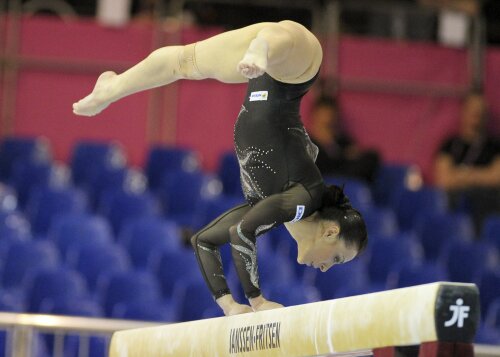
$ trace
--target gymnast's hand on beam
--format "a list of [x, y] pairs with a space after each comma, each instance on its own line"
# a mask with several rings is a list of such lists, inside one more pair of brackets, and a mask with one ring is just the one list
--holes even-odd
[[229, 316], [253, 312], [253, 310], [250, 306], [243, 304], [235, 303], [231, 305], [227, 311], [224, 311], [225, 316]]
[[231, 294], [227, 294], [217, 299], [216, 302], [221, 308], [223, 311], [225, 316], [229, 316], [246, 313], [253, 312], [252, 308], [247, 305], [237, 303], [233, 298]]
[[250, 303], [250, 304], [255, 312], [260, 311], [275, 309], [284, 307], [284, 306], [278, 303], [266, 300], [262, 295], [258, 296], [259, 297], [249, 299]]

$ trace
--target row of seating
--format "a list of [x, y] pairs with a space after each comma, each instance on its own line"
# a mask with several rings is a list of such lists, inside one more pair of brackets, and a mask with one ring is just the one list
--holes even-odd
[[[192, 253], [181, 243], [181, 228], [197, 229], [222, 212], [242, 201], [237, 162], [233, 154], [223, 156], [217, 176], [201, 172], [195, 153], [183, 149], [155, 148], [150, 151], [144, 173], [128, 168], [121, 148], [113, 143], [83, 143], [76, 145], [68, 168], [54, 163], [47, 154], [48, 149], [36, 139], [33, 148], [44, 147], [39, 153], [24, 156], [4, 148], [12, 145], [13, 138], [7, 146], [4, 140], [0, 145], [0, 176], [7, 185], [0, 188], [0, 253], [3, 262], [1, 286], [7, 301], [17, 300], [17, 310], [57, 313], [76, 300], [81, 302], [82, 312], [74, 311], [70, 314], [94, 314], [106, 316], [174, 321], [219, 315], [198, 270]], [[479, 283], [484, 316], [494, 323], [486, 326], [497, 334], [495, 309], [500, 293], [499, 268], [494, 256], [495, 246], [500, 247], [499, 218], [491, 217], [483, 228], [481, 243], [474, 242], [474, 233], [467, 215], [447, 212], [444, 193], [432, 188], [409, 189], [408, 177], [414, 174], [414, 168], [400, 166], [383, 166], [373, 187], [356, 180], [326, 178], [331, 183], [346, 184], [346, 191], [353, 202], [364, 214], [370, 235], [369, 249], [362, 258], [324, 274], [296, 265], [296, 247], [283, 229], [277, 229], [259, 239], [259, 260], [263, 291], [271, 298], [289, 305], [441, 280], [471, 281]], [[12, 275], [6, 272], [16, 266], [8, 256], [22, 257], [21, 249], [34, 246], [35, 253], [26, 254], [29, 263], [41, 261], [40, 271], [59, 272], [75, 277], [75, 295], [47, 297], [49, 284], [35, 284], [35, 273], [21, 269]], [[113, 279], [121, 274], [151, 293], [139, 296], [132, 294], [128, 303], [128, 292], [139, 289], [133, 285], [120, 293], [110, 293]], [[237, 297], [242, 298], [228, 248], [224, 246], [222, 254], [230, 284]], [[35, 286], [43, 286], [41, 296]]]
[[[239, 201], [243, 200], [239, 180], [239, 166], [234, 153], [227, 153], [221, 157], [219, 167], [215, 175], [209, 175], [201, 171], [198, 155], [193, 150], [169, 147], [152, 147], [148, 154], [143, 173], [139, 170], [130, 169], [127, 165], [125, 152], [119, 144], [110, 142], [82, 142], [75, 144], [67, 170], [63, 165], [53, 163], [50, 153], [50, 143], [40, 138], [7, 138], [0, 142], [0, 180], [7, 183], [17, 191], [20, 207], [24, 209], [28, 203], [33, 189], [40, 186], [65, 186], [70, 181], [78, 188], [86, 192], [86, 205], [93, 210], [109, 208], [109, 203], [113, 198], [110, 192], [120, 187], [130, 192], [150, 193], [157, 198], [156, 202], [137, 202], [149, 207], [155, 205], [166, 214], [175, 215], [179, 221], [192, 225], [201, 225], [190, 213], [199, 206], [199, 196], [207, 198], [221, 194]], [[434, 187], [421, 186], [418, 171], [415, 167], [404, 165], [382, 165], [372, 186], [359, 180], [327, 177], [327, 183], [346, 184], [345, 189], [354, 206], [363, 212], [384, 207], [391, 209], [395, 215], [397, 229], [404, 231], [416, 228], [422, 215], [431, 215], [447, 213], [447, 198], [444, 192]], [[35, 231], [43, 230], [45, 226], [34, 226]]]
[[[127, 217], [142, 213], [146, 215], [155, 213], [164, 215], [184, 226], [199, 228], [219, 213], [243, 202], [243, 196], [221, 194], [220, 182], [211, 175], [200, 173], [189, 173], [178, 171], [167, 175], [161, 191], [157, 192], [118, 186], [104, 190], [95, 200], [94, 204], [89, 204], [91, 194], [86, 194], [77, 188], [69, 186], [64, 187], [40, 185], [25, 196], [29, 201], [24, 207], [29, 216], [35, 221], [33, 226], [34, 232], [45, 233], [50, 222], [43, 212], [50, 212], [52, 206], [56, 206], [63, 210], [67, 209], [78, 211], [93, 210], [108, 216], [116, 234]], [[435, 227], [434, 222], [446, 230], [453, 230], [450, 226], [455, 225], [453, 234], [457, 233], [468, 239], [475, 239], [475, 231], [467, 213], [456, 213], [434, 207], [436, 202], [444, 202], [442, 192], [432, 189], [424, 188], [417, 191], [403, 190], [400, 196], [400, 204], [396, 208], [373, 205], [361, 204], [361, 192], [369, 191], [366, 184], [360, 184], [355, 181], [347, 181], [346, 190], [354, 204], [365, 216], [372, 233], [406, 231], [423, 231], [430, 226]], [[479, 238], [486, 240], [498, 240], [498, 216], [486, 220]], [[418, 203], [422, 201], [431, 203], [425, 205]], [[64, 207], [55, 202], [65, 202]], [[440, 199], [431, 199], [434, 195]], [[370, 197], [365, 192], [363, 197]]]

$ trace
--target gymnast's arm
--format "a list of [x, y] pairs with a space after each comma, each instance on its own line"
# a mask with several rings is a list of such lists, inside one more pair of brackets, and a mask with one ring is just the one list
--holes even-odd
[[230, 241], [233, 259], [241, 283], [246, 296], [249, 300], [251, 305], [254, 310], [262, 310], [270, 308], [280, 307], [281, 305], [269, 302], [263, 298], [260, 290], [257, 263], [256, 237], [283, 223], [303, 218], [313, 213], [311, 205], [311, 197], [308, 191], [300, 184], [296, 184], [284, 192], [270, 196], [259, 202], [250, 210], [244, 215], [240, 222], [230, 228]]

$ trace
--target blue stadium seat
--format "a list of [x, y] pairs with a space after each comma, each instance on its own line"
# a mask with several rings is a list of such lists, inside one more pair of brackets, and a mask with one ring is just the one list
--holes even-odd
[[[82, 356], [81, 350], [82, 351], [88, 350], [88, 354], [83, 354], [83, 356], [94, 357], [108, 357], [108, 352], [109, 340], [107, 337], [97, 336], [91, 336], [71, 334], [66, 334], [63, 339], [64, 343], [64, 348], [62, 352], [62, 356], [67, 357], [78, 357]], [[46, 356], [55, 356], [54, 345], [55, 347], [54, 334], [44, 334], [45, 350], [48, 351]], [[80, 350], [80, 343], [88, 345]]]
[[2, 286], [8, 288], [20, 288], [27, 283], [31, 275], [42, 268], [56, 267], [59, 263], [59, 255], [54, 245], [47, 241], [18, 241], [11, 244], [7, 251], [6, 257], [3, 268], [2, 277]]
[[131, 270], [129, 271], [119, 271], [110, 273], [106, 278], [99, 282], [98, 291], [106, 316], [111, 317], [113, 310], [118, 303], [131, 302], [140, 302], [161, 301], [161, 290], [157, 280], [154, 275], [146, 271], [140, 270]]
[[103, 317], [104, 313], [102, 308], [98, 302], [92, 299], [83, 297], [75, 298], [71, 296], [63, 296], [63, 297], [45, 300], [41, 303], [39, 311], [44, 314], [50, 314], [70, 316], [93, 317]]
[[102, 170], [118, 169], [126, 166], [126, 159], [125, 154], [121, 146], [113, 142], [79, 141], [74, 147], [71, 157], [71, 169], [74, 183], [79, 186], [87, 186], [92, 183]]
[[419, 285], [441, 281], [448, 281], [448, 275], [446, 269], [440, 264], [432, 262], [421, 262], [414, 264], [402, 265], [389, 273], [388, 278], [387, 287], [392, 289], [395, 288], [400, 288]]
[[191, 172], [177, 171], [166, 174], [163, 178], [158, 189], [160, 193], [162, 204], [166, 217], [175, 221], [182, 226], [201, 226], [196, 222], [198, 211], [201, 209], [203, 200], [213, 199], [221, 193], [222, 187], [219, 181], [213, 177], [199, 172]]
[[474, 341], [475, 343], [480, 344], [487, 345], [496, 346], [500, 345], [500, 330], [487, 327], [488, 326], [481, 325], [476, 334]]
[[365, 285], [357, 287], [345, 286], [339, 287], [335, 295], [335, 299], [361, 295], [369, 294], [378, 292], [386, 290], [386, 287], [382, 284], [370, 283]]
[[118, 168], [105, 168], [99, 171], [95, 176], [91, 178], [86, 188], [91, 200], [93, 207], [97, 208], [103, 197], [108, 191], [119, 190], [127, 192], [131, 192], [142, 193], [146, 191], [147, 185], [147, 179], [143, 173], [139, 170], [125, 167], [120, 167]]
[[31, 226], [29, 222], [23, 214], [17, 211], [11, 212], [0, 212], [0, 240], [3, 239], [13, 238], [18, 239], [29, 239], [31, 236]]
[[222, 310], [219, 306], [210, 306], [203, 312], [202, 319], [215, 318], [224, 316], [224, 314]]
[[497, 299], [500, 297], [500, 269], [498, 267], [486, 269], [482, 272], [480, 277], [477, 282], [480, 293], [481, 310], [483, 317], [489, 309], [490, 305]]
[[326, 272], [322, 272], [315, 268], [314, 286], [320, 291], [322, 300], [331, 299], [335, 297], [341, 287], [347, 287], [356, 288], [364, 286], [368, 281], [368, 275], [366, 270], [366, 266], [362, 260], [356, 259], [352, 261], [344, 264], [335, 265]]
[[280, 283], [270, 286], [267, 290], [263, 291], [264, 295], [268, 300], [277, 302], [285, 306], [299, 305], [318, 301], [321, 299], [321, 295], [318, 289], [312, 286], [310, 286], [297, 282], [293, 282], [291, 283]]
[[159, 214], [159, 206], [154, 196], [147, 192], [124, 191], [119, 189], [115, 190], [106, 191], [103, 195], [100, 203], [99, 210], [111, 223], [114, 233], [118, 235], [124, 224], [130, 220], [142, 217], [155, 216]]
[[51, 300], [66, 298], [69, 299], [78, 299], [87, 296], [87, 291], [85, 281], [79, 273], [63, 267], [57, 267], [55, 268], [49, 268], [41, 269], [33, 275], [31, 282], [27, 283], [28, 307], [28, 311], [34, 313], [40, 312], [41, 304], [49, 304]]
[[[88, 336], [88, 357], [108, 357], [109, 340], [107, 337], [95, 336]], [[65, 341], [64, 352], [64, 357], [81, 357], [80, 348], [80, 344], [85, 342], [80, 342], [81, 336], [77, 336], [67, 335]], [[85, 338], [85, 336], [82, 337]]]
[[344, 192], [348, 197], [352, 205], [356, 209], [361, 210], [365, 210], [370, 209], [373, 205], [373, 201], [371, 189], [367, 183], [361, 180], [351, 178], [339, 177], [328, 177], [328, 176], [324, 178], [326, 184], [333, 184], [344, 188]]
[[28, 203], [26, 207], [26, 211], [32, 226], [33, 232], [37, 234], [46, 234], [54, 218], [58, 215], [72, 213], [82, 213], [87, 211], [87, 198], [82, 191], [72, 188], [52, 187], [45, 187], [34, 190], [30, 196]]
[[119, 236], [119, 240], [126, 248], [130, 256], [133, 265], [138, 268], [146, 268], [151, 260], [158, 260], [163, 250], [174, 250], [181, 249], [181, 233], [177, 224], [172, 221], [168, 221], [159, 217], [144, 217], [137, 219], [131, 220], [125, 224]]
[[43, 162], [26, 160], [17, 162], [13, 166], [13, 167], [9, 183], [16, 191], [18, 195], [18, 201], [21, 208], [25, 207], [29, 198], [30, 192], [38, 187], [45, 187], [49, 186], [54, 187], [63, 187], [68, 185], [69, 174], [62, 165], [57, 165], [50, 162]]
[[178, 171], [193, 172], [200, 170], [200, 165], [198, 157], [194, 150], [183, 148], [157, 146], [151, 148], [148, 154], [146, 165], [146, 174], [151, 189], [156, 190], [160, 187], [162, 180], [166, 173]]
[[398, 235], [387, 237], [379, 237], [368, 241], [368, 251], [369, 255], [368, 270], [370, 281], [374, 283], [385, 284], [390, 271], [402, 265], [406, 265], [420, 262], [423, 258], [422, 247], [414, 237], [410, 234], [398, 234]]
[[257, 256], [259, 277], [260, 279], [260, 284], [262, 288], [272, 286], [278, 283], [290, 283], [294, 281], [295, 277], [293, 269], [288, 259], [283, 255], [259, 249]]
[[211, 294], [207, 286], [200, 275], [199, 277], [194, 277], [190, 279], [182, 279], [177, 282], [173, 294], [172, 303], [175, 308], [176, 314], [176, 319], [179, 321], [189, 321], [198, 320], [202, 318], [205, 311], [215, 303]]
[[47, 162], [52, 161], [50, 143], [45, 138], [37, 137], [39, 138], [29, 137], [10, 137], [8, 138], [4, 138], [0, 143], [0, 180], [7, 181], [10, 177], [13, 166], [15, 162], [27, 160], [32, 160], [42, 162]]
[[396, 212], [398, 217], [398, 223], [402, 231], [413, 229], [420, 215], [425, 214], [429, 215], [446, 213], [447, 207], [447, 197], [445, 191], [432, 187], [424, 187], [415, 191], [405, 189], [400, 194], [394, 206]]
[[366, 225], [369, 237], [372, 235], [393, 235], [398, 233], [399, 229], [398, 225], [397, 218], [394, 211], [389, 208], [377, 207], [373, 207], [373, 208], [365, 210], [361, 212]]
[[131, 302], [124, 302], [116, 304], [113, 309], [112, 316], [113, 318], [158, 322], [174, 322], [176, 319], [175, 313], [171, 305], [166, 304], [160, 301], [133, 301]]
[[486, 313], [486, 317], [484, 323], [486, 326], [497, 330], [500, 332], [500, 295], [499, 297], [490, 302], [488, 310]]
[[201, 200], [197, 206], [197, 217], [195, 220], [197, 229], [205, 226], [220, 215], [229, 210], [241, 204], [246, 203], [243, 197], [235, 196], [221, 195], [210, 199]]
[[401, 191], [410, 186], [410, 180], [413, 176], [418, 180], [420, 173], [418, 167], [400, 164], [383, 164], [377, 172], [374, 184], [373, 192], [374, 194], [374, 199], [377, 205], [386, 206], [390, 206], [394, 203]]
[[481, 237], [484, 242], [489, 242], [496, 246], [500, 252], [500, 215], [493, 215], [486, 218], [483, 224], [481, 232]]
[[483, 270], [489, 267], [492, 267], [495, 262], [496, 256], [495, 248], [491, 245], [485, 243], [469, 241], [457, 241], [449, 243], [441, 259], [442, 259], [448, 270], [450, 280], [454, 282], [461, 282], [472, 283], [476, 281]]
[[4, 184], [0, 183], [0, 214], [4, 213], [8, 213], [16, 211], [19, 207], [18, 200], [16, 193], [11, 187]]
[[[0, 291], [0, 311], [5, 312], [9, 312], [20, 313], [25, 311], [24, 301], [21, 294], [16, 293], [11, 290], [6, 290], [2, 288]], [[0, 349], [0, 354], [2, 351]]]
[[[288, 263], [292, 268], [296, 279], [301, 280], [315, 275], [315, 269], [302, 264], [297, 264], [298, 248], [296, 241], [289, 234], [284, 225], [282, 225], [266, 233], [267, 237], [262, 237], [262, 242], [264, 238], [275, 252], [284, 256], [287, 257]], [[259, 236], [257, 243], [259, 245], [261, 241]], [[259, 246], [259, 252], [261, 249]]]
[[223, 194], [225, 195], [238, 197], [243, 198], [243, 195], [240, 180], [240, 169], [237, 157], [233, 151], [227, 152], [221, 155], [217, 172], [217, 174], [222, 183], [223, 187]]
[[180, 280], [184, 280], [194, 276], [201, 276], [195, 256], [191, 249], [184, 249], [186, 250], [174, 251], [164, 251], [161, 256], [156, 265], [150, 267], [152, 271], [154, 271], [161, 285], [162, 293], [165, 298], [171, 298], [175, 283]]
[[48, 236], [57, 246], [63, 258], [66, 259], [68, 251], [85, 245], [100, 244], [104, 244], [113, 241], [113, 237], [110, 225], [107, 220], [100, 216], [83, 213], [77, 213], [75, 214], [66, 214], [60, 215], [54, 219], [49, 231]]
[[427, 213], [420, 216], [415, 226], [415, 230], [423, 247], [426, 259], [431, 260], [435, 260], [443, 254], [444, 250], [449, 243], [455, 241], [468, 241], [473, 239], [474, 235], [473, 225], [469, 216], [461, 213], [445, 213], [437, 214]]
[[83, 186], [87, 192], [90, 200], [93, 207], [97, 207], [100, 201], [100, 199], [103, 193], [109, 190], [118, 189], [125, 189], [125, 184], [127, 180], [127, 176], [130, 170], [126, 167], [112, 168], [107, 168], [107, 167], [100, 170], [90, 177], [88, 178], [88, 182]]
[[17, 241], [16, 239], [8, 238], [2, 238], [4, 239], [0, 239], [0, 279], [1, 279], [3, 267], [8, 250], [9, 250], [12, 243]]
[[231, 265], [230, 265], [228, 270], [225, 272], [227, 284], [230, 290], [232, 295], [236, 301], [242, 301], [243, 303], [247, 303], [247, 299], [246, 299], [244, 291], [239, 278], [233, 264]]
[[[83, 298], [64, 297], [53, 299], [45, 300], [40, 307], [40, 313], [56, 315], [89, 317], [104, 317], [102, 308], [97, 302], [91, 299]], [[106, 343], [103, 337], [91, 336], [85, 336], [88, 340], [89, 345], [88, 347], [89, 357], [103, 357], [107, 356], [107, 352]], [[66, 334], [64, 338], [64, 350], [63, 355], [66, 357], [79, 357], [80, 337], [72, 334]], [[54, 336], [49, 334], [44, 336], [48, 351], [53, 355], [54, 351]]]
[[284, 224], [270, 230], [267, 234], [269, 235], [271, 246], [275, 251], [281, 251], [286, 254], [287, 254], [291, 240], [292, 239]]
[[105, 277], [113, 272], [120, 271], [126, 271], [130, 266], [129, 258], [123, 247], [109, 243], [107, 244], [101, 244], [87, 245], [80, 247], [75, 250], [68, 253], [68, 264], [83, 275], [91, 292], [94, 292], [100, 279], [105, 279]]

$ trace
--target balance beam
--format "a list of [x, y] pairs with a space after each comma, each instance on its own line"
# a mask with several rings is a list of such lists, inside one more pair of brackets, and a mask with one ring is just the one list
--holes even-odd
[[137, 357], [192, 356], [314, 356], [361, 351], [379, 351], [378, 356], [391, 356], [386, 347], [417, 345], [426, 346], [426, 356], [446, 356], [438, 352], [439, 346], [431, 343], [440, 342], [451, 344], [459, 343], [471, 346], [479, 322], [479, 293], [475, 284], [465, 284], [441, 282], [399, 289], [259, 312], [168, 325], [114, 332], [110, 346], [110, 357]]

